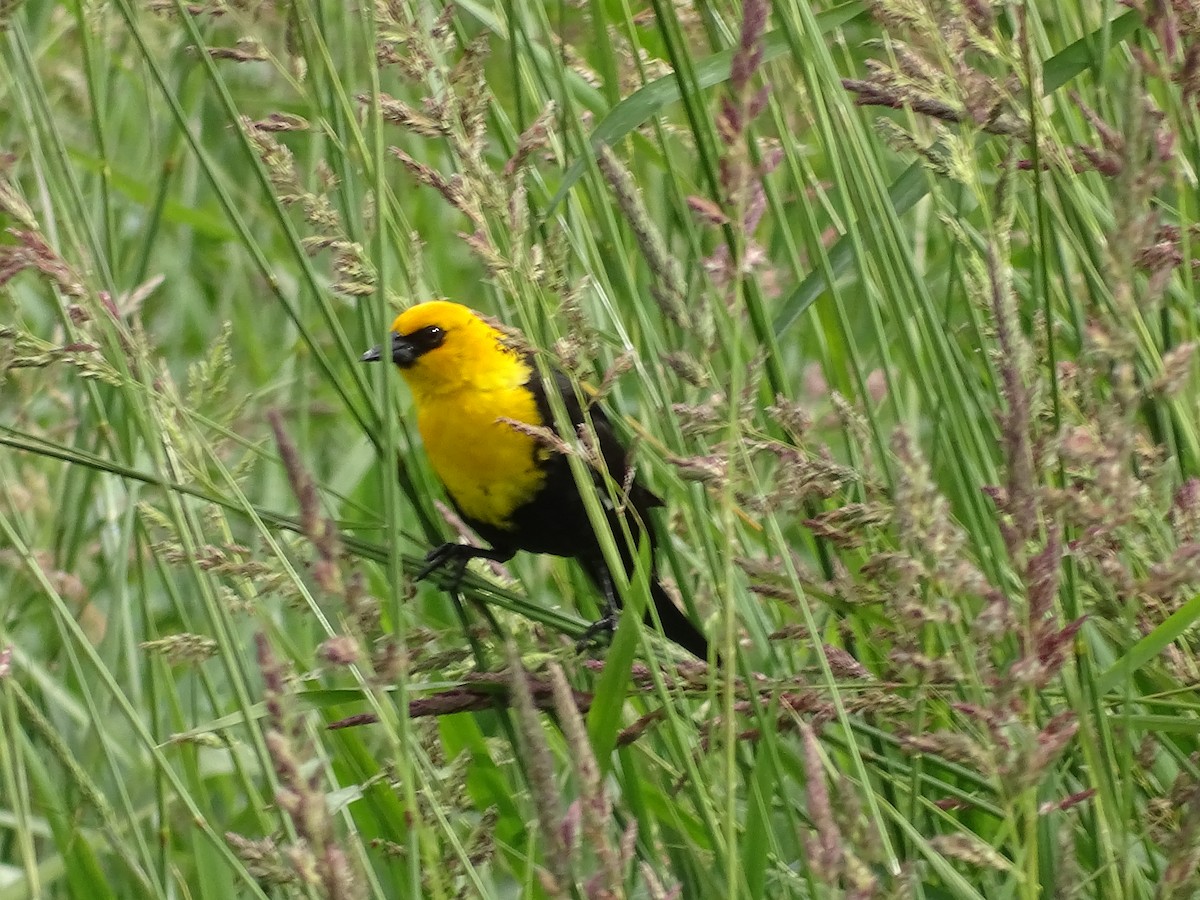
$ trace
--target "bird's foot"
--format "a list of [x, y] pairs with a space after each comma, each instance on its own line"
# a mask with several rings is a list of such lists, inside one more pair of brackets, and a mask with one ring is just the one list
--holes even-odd
[[612, 635], [615, 630], [618, 620], [617, 612], [612, 611], [590, 625], [576, 643], [576, 651], [581, 652], [596, 646], [611, 639]]
[[441, 571], [440, 585], [446, 590], [452, 592], [457, 591], [464, 577], [467, 565], [473, 559], [487, 559], [501, 564], [511, 559], [515, 551], [502, 548], [486, 548], [452, 542], [447, 542], [433, 549], [426, 555], [423, 566], [416, 574], [414, 580], [421, 581], [437, 572]]
[[467, 563], [478, 555], [479, 548], [452, 542], [447, 542], [431, 550], [425, 557], [423, 567], [415, 574], [414, 581], [421, 581], [436, 573], [441, 573], [440, 584], [447, 591], [457, 591], [465, 574]]

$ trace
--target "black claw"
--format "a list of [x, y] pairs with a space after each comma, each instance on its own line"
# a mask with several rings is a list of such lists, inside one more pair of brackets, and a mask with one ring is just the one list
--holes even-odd
[[576, 651], [580, 652], [600, 644], [602, 635], [605, 640], [610, 640], [618, 622], [618, 615], [615, 610], [608, 613], [590, 625], [576, 643]]
[[615, 625], [620, 609], [615, 588], [612, 582], [611, 577], [606, 567], [601, 567], [599, 571], [600, 586], [603, 595], [602, 618], [588, 630], [594, 630], [606, 622], [610, 623], [609, 632]]
[[420, 581], [443, 569], [442, 587], [449, 591], [457, 591], [465, 575], [466, 568], [470, 560], [479, 558], [504, 563], [513, 557], [514, 551], [497, 548], [488, 549], [466, 544], [447, 542], [431, 550], [425, 557], [425, 564], [416, 574], [414, 580]]
[[426, 555], [423, 566], [414, 577], [414, 581], [420, 582], [441, 569], [447, 576], [443, 586], [450, 591], [457, 590], [465, 574], [466, 565], [473, 555], [474, 548], [462, 544], [445, 543], [433, 549]]

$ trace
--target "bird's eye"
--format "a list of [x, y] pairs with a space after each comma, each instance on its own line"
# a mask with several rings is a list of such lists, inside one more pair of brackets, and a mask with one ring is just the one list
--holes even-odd
[[431, 325], [421, 328], [407, 335], [406, 339], [416, 351], [418, 355], [428, 352], [440, 346], [445, 338], [445, 330], [439, 326]]

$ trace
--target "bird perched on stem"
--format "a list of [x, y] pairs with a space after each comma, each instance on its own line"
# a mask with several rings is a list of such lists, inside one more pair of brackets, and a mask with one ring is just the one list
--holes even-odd
[[[393, 323], [390, 346], [365, 352], [363, 362], [391, 358], [412, 391], [418, 414], [417, 423], [431, 464], [461, 517], [491, 548], [448, 542], [429, 552], [418, 580], [440, 569], [448, 571], [451, 584], [458, 584], [467, 563], [476, 557], [505, 563], [519, 550], [576, 558], [602, 595], [604, 615], [591, 631], [613, 628], [621, 601], [566, 455], [550, 446], [560, 438], [541, 377], [529, 353], [471, 309], [450, 301], [436, 300], [418, 304], [399, 315]], [[632, 576], [636, 557], [625, 537], [622, 519], [635, 548], [644, 536], [653, 555], [656, 542], [649, 510], [663, 501], [630, 477], [625, 451], [608, 419], [597, 406], [584, 411], [568, 378], [555, 371], [552, 381], [573, 428], [591, 422], [600, 464], [625, 492], [623, 516], [612, 504], [601, 472], [594, 472], [600, 498], [626, 573]], [[672, 602], [652, 569], [648, 587], [664, 635], [701, 659], [707, 659], [709, 645], [701, 632]], [[654, 622], [648, 608], [645, 621]]]

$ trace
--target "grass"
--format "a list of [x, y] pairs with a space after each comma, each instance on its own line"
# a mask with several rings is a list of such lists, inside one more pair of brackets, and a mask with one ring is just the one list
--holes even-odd
[[[1198, 892], [1200, 805], [1195, 645], [1200, 517], [1196, 296], [1197, 21], [1183, 6], [779, 2], [393, 5], [56, 4], [25, 0], [0, 17], [0, 637], [0, 898], [128, 896], [1185, 898]], [[643, 478], [667, 500], [660, 564], [728, 664], [706, 668], [682, 659], [628, 615], [605, 651], [580, 656], [572, 645], [596, 614], [593, 592], [571, 564], [533, 557], [473, 570], [461, 597], [410, 579], [428, 547], [454, 534], [395, 376], [357, 357], [384, 338], [396, 309], [448, 295], [511, 323], [617, 412]]]

